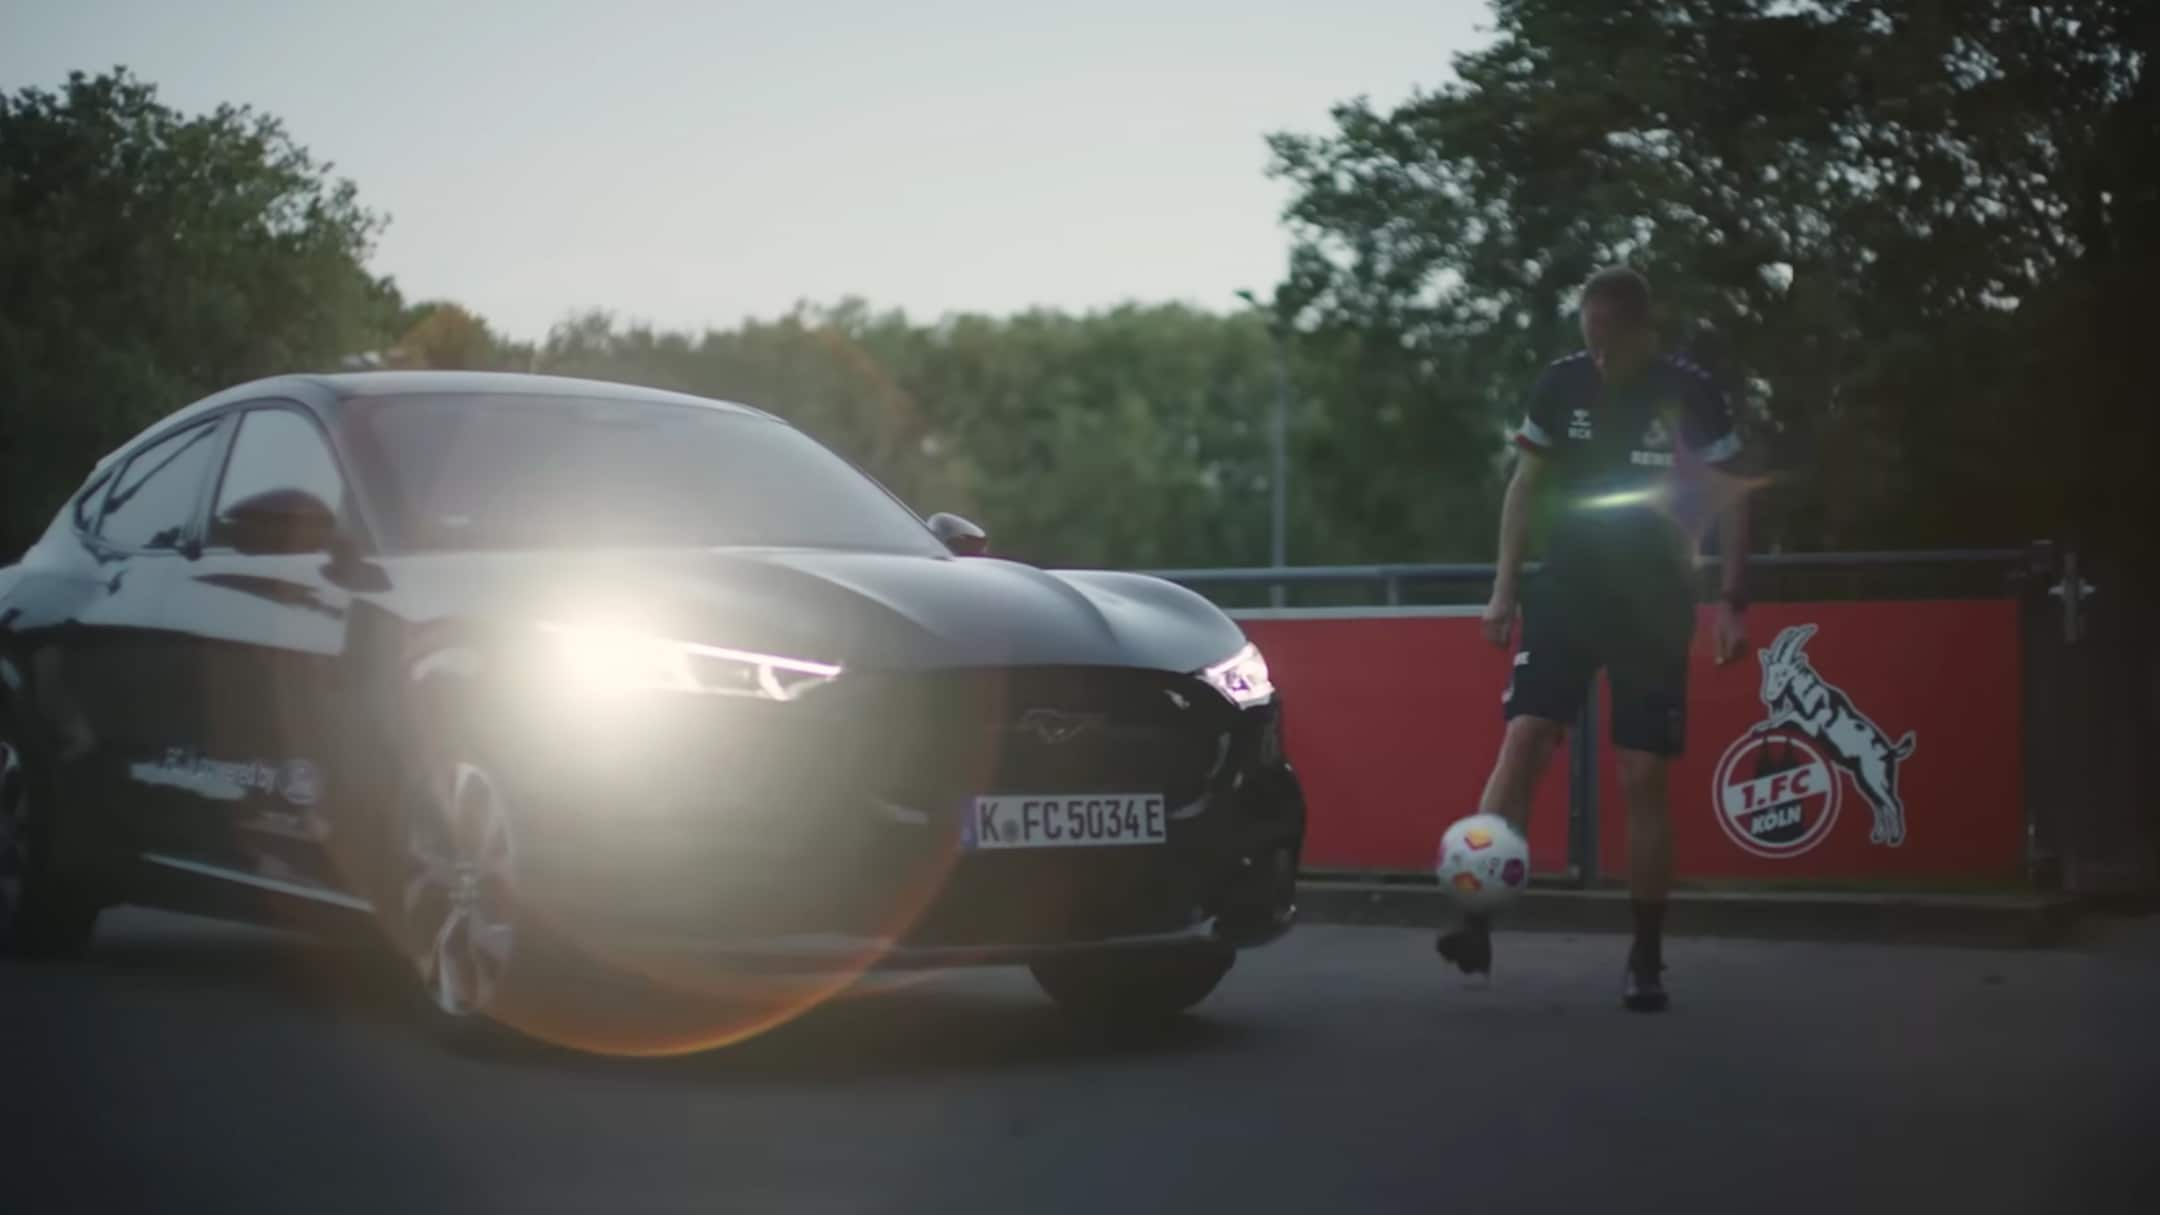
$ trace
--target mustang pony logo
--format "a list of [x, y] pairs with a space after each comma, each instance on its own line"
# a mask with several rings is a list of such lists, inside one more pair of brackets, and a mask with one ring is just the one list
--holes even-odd
[[1898, 787], [1898, 765], [1915, 751], [1916, 735], [1908, 730], [1897, 742], [1858, 709], [1844, 691], [1821, 677], [1812, 667], [1802, 647], [1818, 628], [1810, 624], [1784, 629], [1769, 648], [1759, 653], [1762, 670], [1761, 699], [1770, 716], [1749, 731], [1749, 740], [1777, 731], [1802, 735], [1828, 752], [1831, 763], [1849, 777], [1874, 812], [1871, 843], [1895, 847], [1903, 842], [1906, 832], [1905, 810]]
[[1102, 715], [1092, 714], [1068, 713], [1048, 708], [1034, 708], [1026, 711], [1019, 720], [1018, 728], [1033, 734], [1044, 743], [1052, 745], [1062, 744], [1101, 724], [1103, 720]]

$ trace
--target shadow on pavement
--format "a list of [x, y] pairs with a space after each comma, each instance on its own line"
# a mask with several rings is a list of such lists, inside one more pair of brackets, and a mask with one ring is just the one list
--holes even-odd
[[1211, 1014], [1212, 1002], [1162, 1026], [1113, 1032], [1073, 1021], [1015, 971], [1020, 990], [986, 990], [981, 971], [876, 983], [841, 993], [752, 1038], [702, 1051], [646, 1058], [585, 1052], [534, 1041], [501, 1041], [477, 1052], [462, 1052], [429, 1036], [404, 964], [378, 945], [162, 916], [99, 941], [83, 960], [36, 970], [136, 998], [207, 993], [334, 1023], [368, 1026], [455, 1061], [546, 1073], [624, 1076], [691, 1083], [849, 1083], [867, 1077], [1107, 1063], [1235, 1048], [1255, 1031]]
[[404, 1003], [407, 979], [400, 963], [380, 947], [357, 940], [312, 938], [259, 929], [210, 924], [190, 931], [130, 933], [117, 939], [99, 939], [82, 959], [72, 963], [40, 965], [40, 971], [163, 991], [213, 990], [310, 1008], [341, 1006], [349, 1011], [394, 1018]]
[[1208, 1006], [1156, 1027], [1112, 1032], [1074, 1022], [1044, 998], [923, 986], [892, 992], [834, 999], [756, 1037], [698, 1054], [655, 1059], [626, 1059], [539, 1048], [526, 1048], [524, 1061], [567, 1070], [638, 1074], [643, 1078], [678, 1077], [685, 1081], [737, 1083], [852, 1083], [866, 1078], [1040, 1067], [1101, 1066], [1234, 1048], [1252, 1036], [1249, 1027], [1211, 1015]]

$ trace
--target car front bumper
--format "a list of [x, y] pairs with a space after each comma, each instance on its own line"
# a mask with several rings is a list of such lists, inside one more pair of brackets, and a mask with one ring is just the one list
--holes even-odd
[[1096, 775], [1086, 759], [1058, 753], [1059, 768], [1001, 738], [990, 751], [955, 752], [899, 720], [879, 747], [826, 723], [810, 734], [799, 721], [776, 730], [777, 713], [710, 727], [682, 722], [597, 744], [516, 747], [522, 883], [557, 924], [595, 950], [674, 954], [757, 969], [849, 967], [899, 970], [1022, 962], [1064, 952], [1253, 947], [1276, 940], [1295, 925], [1295, 883], [1305, 828], [1303, 790], [1281, 751], [1278, 705], [1234, 712], [1222, 707], [1199, 723], [1193, 753], [1213, 766], [1187, 780], [1171, 773], [1167, 840], [1142, 846], [973, 852], [959, 829], [974, 792], [1059, 793], [1131, 788], [1136, 768]]
[[740, 848], [708, 836], [667, 834], [628, 843], [619, 837], [545, 851], [532, 894], [566, 933], [605, 953], [669, 954], [760, 969], [876, 968], [898, 970], [1021, 963], [1060, 952], [1262, 947], [1290, 931], [1296, 922], [1295, 883], [1301, 839], [1287, 834], [1109, 849], [1053, 849], [1031, 854], [977, 853], [931, 845], [916, 831], [861, 824], [844, 840], [837, 831], [809, 850]]

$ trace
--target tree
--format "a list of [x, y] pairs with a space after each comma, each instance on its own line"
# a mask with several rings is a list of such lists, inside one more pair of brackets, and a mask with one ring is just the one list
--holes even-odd
[[400, 369], [439, 369], [492, 370], [523, 369], [531, 355], [494, 334], [485, 321], [459, 305], [448, 301], [427, 301], [401, 310], [395, 325], [400, 336], [383, 358], [384, 366]]
[[959, 316], [926, 325], [850, 300], [699, 335], [620, 326], [605, 314], [584, 314], [555, 327], [535, 358], [542, 371], [649, 385], [739, 401], [778, 414], [849, 457], [922, 512], [949, 509], [979, 515], [1000, 551], [1058, 564], [1178, 565], [1265, 561], [1267, 550], [1265, 408], [1272, 392], [1270, 338], [1258, 316], [1223, 317], [1177, 306], [1118, 308], [1084, 316], [1038, 311], [1011, 318]]
[[930, 509], [955, 509], [966, 501], [965, 479], [930, 439], [915, 401], [894, 372], [909, 357], [916, 337], [899, 315], [874, 317], [857, 301], [828, 310], [800, 309], [773, 322], [748, 322], [737, 329], [693, 334], [658, 332], [647, 326], [618, 327], [610, 315], [594, 312], [576, 316], [555, 327], [534, 358], [538, 371], [638, 384], [746, 403], [786, 418], [880, 478], [893, 491], [912, 503], [937, 502]]
[[121, 69], [92, 78], [76, 72], [58, 92], [29, 87], [0, 100], [0, 283], [0, 444], [0, 552], [14, 553], [35, 536], [96, 459], [151, 420], [209, 391], [259, 375], [335, 365], [340, 356], [381, 346], [399, 306], [393, 285], [368, 273], [364, 263], [382, 219], [360, 207], [353, 185], [334, 178], [273, 119], [233, 105], [189, 118], [157, 102], [154, 89]]
[[1460, 414], [1465, 432], [1494, 434], [1541, 361], [1570, 347], [1572, 290], [1597, 264], [1628, 261], [1660, 284], [1671, 335], [1710, 363], [1742, 406], [1744, 425], [1781, 467], [1760, 534], [1788, 547], [2021, 542], [2054, 519], [2063, 467], [2034, 467], [2031, 368], [2063, 366], [2063, 347], [2049, 347], [2042, 301], [2095, 273], [2099, 236], [2123, 231], [2132, 194], [2097, 143], [2150, 88], [2142, 42], [2152, 21], [2134, 1], [1940, 4], [1917, 0], [1497, 0], [1495, 41], [1457, 60], [1459, 81], [1381, 114], [1360, 99], [1337, 108], [1329, 135], [1274, 137], [1274, 170], [1296, 189], [1288, 214], [1298, 241], [1284, 293], [1326, 325], [1365, 333], [1377, 346], [1407, 350], [1438, 411]]
[[915, 390], [937, 433], [969, 462], [978, 499], [994, 531], [1019, 550], [1049, 562], [1154, 566], [1262, 562], [1267, 555], [1266, 410], [1272, 395], [1272, 356], [1265, 327], [1257, 316], [1226, 318], [1174, 306], [1126, 306], [1080, 317], [1037, 311], [1003, 320], [963, 316], [930, 330]]

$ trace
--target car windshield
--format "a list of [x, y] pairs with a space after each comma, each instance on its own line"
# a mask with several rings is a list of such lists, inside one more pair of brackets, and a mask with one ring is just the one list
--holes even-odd
[[806, 547], [939, 554], [945, 551], [919, 519], [867, 476], [798, 430], [762, 417], [688, 405], [612, 399], [489, 396], [481, 397], [399, 397], [348, 401], [343, 425], [392, 546], [405, 550], [644, 546]]

